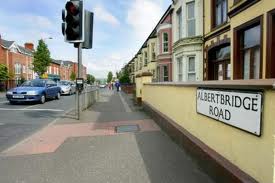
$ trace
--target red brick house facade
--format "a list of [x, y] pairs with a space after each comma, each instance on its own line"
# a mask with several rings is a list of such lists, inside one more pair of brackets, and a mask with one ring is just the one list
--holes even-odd
[[34, 74], [33, 73], [32, 69], [33, 53], [33, 45], [30, 43], [26, 43], [24, 48], [23, 46], [18, 45], [13, 41], [9, 41], [2, 39], [1, 38], [0, 45], [0, 63], [6, 65], [8, 68], [9, 72], [12, 77], [11, 79], [13, 79], [17, 81], [17, 82], [22, 79], [28, 80], [29, 79], [33, 79]]
[[157, 81], [161, 82], [165, 82], [172, 81], [172, 38], [172, 10], [170, 6], [164, 15], [161, 19], [157, 27], [157, 41], [158, 45], [157, 52]]

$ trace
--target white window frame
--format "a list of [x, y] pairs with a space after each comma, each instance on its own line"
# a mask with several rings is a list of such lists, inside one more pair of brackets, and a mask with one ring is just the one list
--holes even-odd
[[[186, 4], [186, 20], [187, 30], [186, 28], [187, 37], [191, 37], [196, 35], [196, 18], [195, 19], [196, 15], [195, 14], [196, 10], [195, 5], [195, 1], [191, 1], [187, 3]], [[193, 3], [194, 5], [194, 16], [190, 18], [188, 17], [189, 11], [188, 5]], [[194, 25], [195, 26], [194, 29], [194, 33], [191, 35], [189, 35], [189, 26], [190, 22], [191, 22], [193, 21], [195, 22]]]
[[[193, 81], [196, 81], [196, 59], [195, 55], [191, 55], [193, 56], [188, 56], [187, 59], [187, 81], [192, 81], [190, 80], [189, 79], [189, 75], [190, 75], [193, 74], [191, 75], [195, 74], [195, 80]], [[190, 71], [189, 68], [189, 63], [190, 65], [189, 61], [190, 63], [190, 58], [194, 58], [194, 71]]]
[[[183, 81], [183, 57], [181, 57], [183, 56], [179, 57], [175, 60], [177, 60], [177, 74], [178, 80], [179, 82]], [[181, 68], [180, 66], [181, 64]]]
[[[168, 32], [163, 32], [162, 35], [162, 52], [164, 53], [168, 53], [169, 51], [169, 36]], [[167, 34], [167, 41], [164, 40], [164, 35]], [[165, 51], [165, 49], [167, 46], [167, 51]]]
[[21, 74], [21, 64], [17, 63], [15, 65], [15, 74]]

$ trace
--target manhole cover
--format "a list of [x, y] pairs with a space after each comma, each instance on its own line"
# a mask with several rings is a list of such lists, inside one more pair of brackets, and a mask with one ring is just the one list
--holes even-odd
[[117, 126], [116, 129], [116, 133], [131, 132], [138, 132], [139, 130], [139, 126], [137, 125], [120, 125], [122, 126]]

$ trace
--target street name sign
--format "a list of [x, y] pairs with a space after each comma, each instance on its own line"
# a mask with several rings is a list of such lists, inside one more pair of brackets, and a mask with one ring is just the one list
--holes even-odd
[[226, 90], [207, 89], [199, 88], [197, 90], [197, 113], [204, 115], [222, 122], [253, 134], [259, 136], [261, 135], [261, 124], [262, 108], [263, 92], [246, 91]]

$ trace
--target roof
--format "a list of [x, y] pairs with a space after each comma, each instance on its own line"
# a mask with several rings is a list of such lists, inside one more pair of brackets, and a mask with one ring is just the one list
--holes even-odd
[[[34, 54], [33, 53], [33, 50], [28, 49], [19, 45], [16, 45], [16, 48], [17, 46], [19, 52], [23, 54], [30, 55]], [[4, 48], [8, 49], [16, 42], [14, 41], [10, 41], [3, 39], [2, 39], [0, 38], [1, 39], [0, 42], [0, 43]]]
[[32, 55], [33, 53], [33, 51], [29, 49], [25, 48], [21, 46], [18, 46], [18, 48], [19, 48], [21, 53], [26, 54]]
[[3, 47], [8, 48], [16, 41], [10, 41], [2, 39], [1, 39], [0, 43], [1, 43]]

